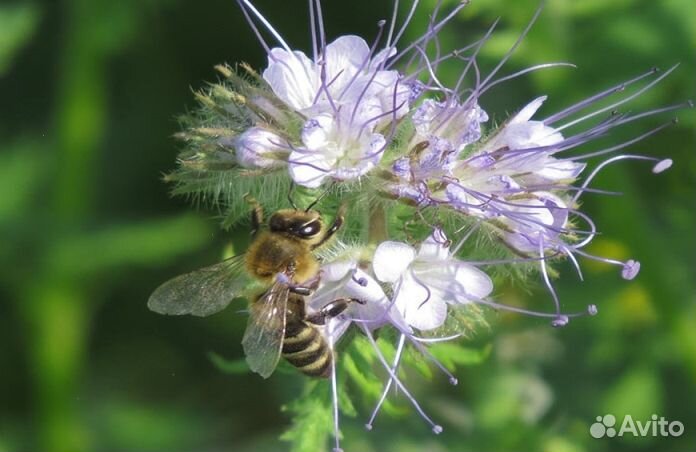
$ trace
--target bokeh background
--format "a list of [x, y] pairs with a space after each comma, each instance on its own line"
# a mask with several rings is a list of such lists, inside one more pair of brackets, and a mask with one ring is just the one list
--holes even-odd
[[[0, 451], [86, 452], [91, 451], [282, 451], [290, 445], [277, 439], [290, 422], [280, 408], [299, 394], [302, 376], [283, 375], [266, 382], [251, 374], [227, 375], [210, 362], [208, 351], [230, 359], [241, 358], [240, 341], [246, 319], [232, 308], [209, 319], [160, 317], [145, 309], [149, 293], [160, 283], [177, 274], [217, 261], [232, 233], [219, 231], [212, 212], [194, 209], [183, 199], [172, 199], [160, 177], [175, 166], [177, 115], [195, 107], [192, 91], [217, 78], [212, 65], [243, 60], [262, 69], [265, 57], [232, 0], [54, 0], [40, 1], [4, 0], [0, 6], [0, 373]], [[493, 345], [484, 362], [459, 371], [460, 385], [452, 388], [442, 379], [427, 383], [415, 378], [410, 387], [446, 431], [436, 438], [408, 408], [402, 418], [381, 417], [371, 433], [362, 428], [371, 407], [358, 406], [361, 417], [343, 420], [347, 451], [696, 451], [696, 302], [695, 279], [696, 114], [688, 109], [678, 113], [680, 123], [632, 147], [633, 152], [675, 159], [673, 169], [656, 177], [644, 163], [630, 162], [607, 169], [594, 186], [625, 192], [623, 197], [587, 196], [585, 206], [604, 234], [596, 240], [595, 252], [642, 261], [643, 271], [632, 283], [620, 279], [615, 268], [585, 262], [586, 282], [580, 283], [567, 267], [557, 285], [567, 311], [595, 302], [601, 313], [556, 331], [546, 321], [494, 314], [491, 329], [477, 333], [471, 346]], [[631, 104], [634, 112], [696, 98], [696, 6], [692, 0], [548, 0], [539, 21], [506, 67], [505, 74], [542, 61], [571, 61], [579, 68], [544, 71], [497, 87], [481, 104], [499, 120], [541, 93], [550, 95], [542, 116], [655, 66], [681, 65], [669, 78]], [[502, 24], [480, 57], [483, 68], [492, 68], [528, 22], [539, 1], [475, 0], [442, 35], [445, 45], [463, 45], [481, 36], [496, 17]], [[329, 36], [350, 33], [374, 37], [376, 20], [390, 16], [391, 2], [383, 0], [328, 1], [324, 2]], [[686, 425], [682, 437], [592, 439], [588, 432], [597, 415], [611, 414], [647, 421], [653, 413]], [[309, 48], [305, 2], [268, 0], [256, 2], [294, 47]], [[510, 287], [500, 290], [508, 300], [536, 308], [548, 307], [548, 295], [541, 290], [522, 292]], [[614, 133], [614, 144], [670, 120], [674, 115], [646, 119]], [[412, 37], [422, 28], [434, 1], [427, 0], [412, 28]]]

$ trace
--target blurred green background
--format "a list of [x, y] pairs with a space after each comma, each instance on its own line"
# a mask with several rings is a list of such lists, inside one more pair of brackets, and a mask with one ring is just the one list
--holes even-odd
[[[226, 375], [210, 363], [207, 351], [238, 359], [245, 317], [232, 308], [209, 319], [160, 317], [145, 309], [149, 293], [160, 283], [175, 275], [216, 261], [231, 234], [219, 231], [213, 212], [194, 210], [182, 199], [171, 199], [160, 175], [175, 167], [177, 116], [196, 105], [191, 91], [216, 78], [212, 67], [217, 63], [243, 61], [262, 69], [266, 58], [232, 0], [56, 0], [38, 1], [4, 0], [0, 6], [0, 399], [0, 452], [173, 451], [280, 451], [290, 447], [277, 439], [289, 422], [280, 407], [298, 395], [303, 377], [284, 374], [265, 382], [251, 374]], [[640, 161], [610, 167], [594, 186], [625, 192], [623, 197], [587, 196], [584, 206], [603, 232], [593, 250], [619, 258], [633, 257], [644, 264], [640, 276], [630, 283], [620, 279], [615, 268], [585, 262], [586, 282], [581, 284], [568, 267], [557, 285], [566, 311], [596, 303], [600, 313], [555, 331], [544, 321], [508, 315], [493, 316], [493, 327], [476, 335], [475, 345], [493, 343], [492, 355], [482, 364], [459, 371], [460, 386], [449, 388], [443, 378], [427, 383], [414, 377], [410, 387], [446, 431], [435, 438], [413, 412], [400, 419], [381, 417], [371, 433], [362, 428], [372, 406], [359, 406], [362, 417], [343, 420], [347, 451], [696, 451], [696, 307], [695, 272], [696, 114], [687, 109], [678, 113], [680, 123], [632, 147], [632, 152], [674, 158], [675, 166], [657, 177]], [[539, 20], [503, 73], [547, 61], [574, 61], [579, 69], [555, 69], [503, 84], [481, 100], [484, 108], [499, 120], [540, 94], [549, 94], [542, 116], [655, 66], [682, 65], [667, 79], [630, 105], [634, 112], [696, 98], [696, 6], [692, 0], [583, 0], [549, 0]], [[481, 58], [483, 68], [491, 69], [525, 26], [539, 1], [475, 0], [442, 35], [443, 44], [461, 46], [481, 36], [497, 16], [503, 21]], [[610, 413], [648, 421], [653, 413], [686, 425], [682, 437], [591, 439], [588, 431], [596, 416]], [[374, 37], [376, 20], [390, 16], [391, 2], [359, 0], [352, 2], [324, 1], [329, 37], [350, 33]], [[256, 1], [292, 45], [308, 50], [308, 30], [303, 1]], [[540, 309], [550, 306], [543, 290], [524, 293], [502, 286], [496, 290], [504, 300]], [[648, 119], [614, 133], [614, 144], [672, 119], [670, 115]], [[411, 34], [423, 27], [432, 0], [425, 1]]]

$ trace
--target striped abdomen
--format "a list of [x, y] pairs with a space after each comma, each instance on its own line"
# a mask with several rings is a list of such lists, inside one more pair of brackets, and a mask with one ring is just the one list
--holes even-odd
[[291, 364], [296, 367], [303, 373], [309, 376], [314, 377], [326, 378], [330, 375], [332, 359], [330, 350], [324, 338], [316, 327], [300, 319], [297, 319], [287, 323], [286, 328], [282, 351], [283, 357]]

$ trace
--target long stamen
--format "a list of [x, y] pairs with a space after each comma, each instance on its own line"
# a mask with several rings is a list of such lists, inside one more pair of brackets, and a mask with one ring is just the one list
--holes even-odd
[[236, 0], [246, 20], [249, 25], [267, 54], [271, 59], [275, 61], [275, 59], [272, 54], [270, 47], [266, 42], [256, 25], [248, 13], [242, 1], [243, 0]]
[[439, 425], [434, 423], [434, 422], [423, 410], [420, 405], [403, 384], [396, 374], [392, 371], [390, 366], [386, 361], [372, 334], [365, 324], [362, 325], [363, 330], [375, 351], [378, 358], [382, 365], [389, 374], [391, 378], [411, 403], [419, 414], [431, 427], [433, 433], [438, 434], [442, 432], [443, 428]]
[[[554, 288], [550, 281], [547, 270], [545, 260], [540, 260], [540, 267], [544, 281], [553, 299], [556, 309], [556, 313], [557, 317], [552, 323], [553, 326], [564, 326], [567, 322], [567, 318], [562, 316], [560, 312], [560, 305], [558, 297]], [[543, 235], [539, 234], [539, 254], [540, 256], [544, 254], [544, 242]]]
[[324, 26], [324, 22], [322, 10], [321, 5], [321, 0], [315, 0], [315, 4], [318, 24], [319, 31], [320, 45], [320, 53], [323, 59], [325, 58], [326, 50], [326, 36]]
[[[461, 85], [464, 81], [470, 67], [475, 61], [484, 45], [486, 44], [492, 35], [498, 24], [501, 19], [497, 18], [488, 29], [485, 34], [478, 43], [476, 47], [467, 64], [463, 70], [462, 73], [458, 79], [454, 89], [455, 92], [458, 92]], [[474, 91], [477, 92], [478, 88], [480, 88], [480, 82], [481, 81], [477, 80]], [[473, 91], [470, 98], [475, 97]]]
[[[367, 430], [372, 430], [374, 422], [382, 406], [393, 383], [393, 380], [390, 376], [385, 385], [379, 400], [365, 426]], [[403, 349], [405, 342], [405, 334], [401, 333], [393, 362], [391, 369], [393, 373], [397, 372]]]
[[310, 28], [312, 45], [313, 55], [313, 61], [317, 62], [318, 60], [319, 51], [317, 38], [316, 21], [313, 0], [308, 0], [309, 13], [310, 19]]
[[241, 0], [254, 14], [259, 20], [266, 28], [276, 39], [281, 45], [288, 53], [292, 54], [292, 51], [287, 43], [283, 39], [280, 35], [270, 23], [253, 5], [249, 0]]
[[[337, 389], [336, 360], [334, 349], [333, 335], [329, 331], [327, 334], [331, 359], [331, 383], [333, 407], [334, 428], [335, 446], [332, 452], [343, 452], [340, 446], [339, 412], [339, 405]], [[327, 330], [329, 329], [329, 325], [327, 324]]]
[[479, 91], [479, 96], [481, 96], [493, 87], [499, 84], [513, 79], [528, 73], [543, 69], [560, 67], [564, 67], [577, 68], [576, 64], [560, 62], [558, 63], [549, 63], [536, 65], [495, 80], [490, 83]]
[[430, 29], [422, 36], [414, 41], [396, 55], [389, 63], [386, 67], [391, 67], [397, 62], [411, 51], [415, 47], [420, 45], [429, 39], [438, 32], [468, 4], [468, 2], [463, 2], [458, 5], [443, 19]]
[[522, 42], [527, 35], [538, 18], [543, 8], [539, 7], [536, 11], [526, 27], [513, 45], [503, 57], [501, 60], [486, 78], [481, 82], [482, 90], [487, 84], [495, 75], [509, 59], [517, 48]]
[[659, 68], [652, 68], [651, 70], [632, 79], [628, 80], [590, 97], [555, 114], [541, 121], [546, 125], [550, 125], [570, 115], [587, 107], [592, 104], [597, 102], [616, 93], [624, 91], [625, 88], [649, 76], [659, 72]]
[[391, 44], [391, 47], [396, 48], [399, 41], [405, 32], [413, 17], [420, 0], [414, 0], [407, 16], [404, 22], [398, 31], [396, 36]]
[[[458, 383], [458, 379], [434, 356], [429, 352], [425, 346], [424, 346], [418, 341], [410, 337], [411, 342], [423, 355], [434, 363], [448, 378], [449, 383], [456, 386]], [[454, 338], [458, 337], [462, 335], [456, 335], [452, 337]]]
[[398, 13], [400, 0], [394, 0], [392, 11], [392, 17], [390, 21], [389, 31], [388, 32], [386, 41], [385, 48], [390, 48], [396, 24]]
[[611, 147], [585, 154], [566, 158], [567, 161], [586, 160], [590, 158], [611, 153], [615, 151], [629, 146], [643, 140], [644, 139], [659, 132], [675, 123], [673, 120], [669, 122], [657, 127], [632, 139]]
[[[660, 159], [653, 157], [626, 154], [613, 157], [599, 164], [585, 180], [581, 187], [584, 188], [588, 186], [594, 178], [603, 168], [612, 163], [622, 160], [640, 160], [653, 161], [658, 163], [653, 168], [653, 173], [658, 173], [663, 171], [671, 166], [671, 159]], [[575, 203], [582, 193], [580, 190], [573, 198], [571, 202]]]
[[577, 119], [569, 122], [555, 129], [559, 132], [563, 130], [607, 111], [611, 111], [620, 106], [630, 101], [639, 96], [654, 86], [665, 78], [678, 67], [678, 63], [666, 71], [660, 76], [645, 86], [629, 96], [610, 105], [588, 114]]

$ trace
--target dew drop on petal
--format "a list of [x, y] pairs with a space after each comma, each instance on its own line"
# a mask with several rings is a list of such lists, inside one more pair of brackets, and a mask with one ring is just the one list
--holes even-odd
[[598, 309], [596, 305], [592, 304], [587, 306], [587, 311], [590, 316], [594, 316], [598, 313]]
[[624, 265], [621, 272], [621, 276], [626, 280], [631, 280], [635, 278], [639, 272], [641, 266], [640, 262], [630, 259]]
[[552, 326], [557, 328], [566, 326], [569, 322], [569, 317], [566, 315], [559, 315], [558, 317], [554, 319], [551, 323]]
[[658, 174], [668, 169], [672, 166], [673, 162], [672, 159], [664, 159], [660, 161], [653, 167], [652, 171], [654, 174]]

